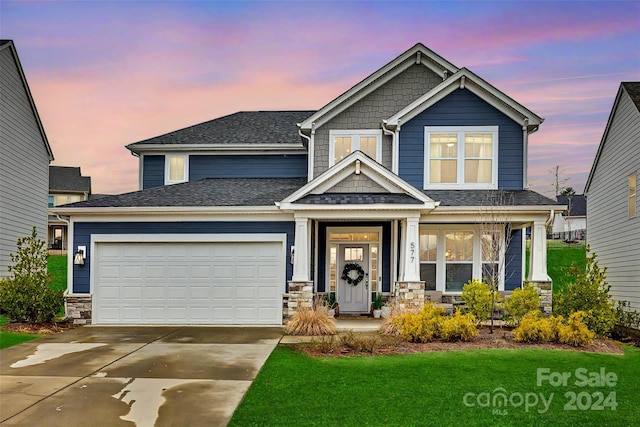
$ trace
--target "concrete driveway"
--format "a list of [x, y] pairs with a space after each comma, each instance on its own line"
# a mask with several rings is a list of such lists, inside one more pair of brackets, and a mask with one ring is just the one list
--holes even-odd
[[0, 351], [0, 421], [3, 425], [90, 426], [225, 426], [251, 383], [282, 336], [282, 328], [170, 326], [162, 327], [116, 327], [86, 326]]

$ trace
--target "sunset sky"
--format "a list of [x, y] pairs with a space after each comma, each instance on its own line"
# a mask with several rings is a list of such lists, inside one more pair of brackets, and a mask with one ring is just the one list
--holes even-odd
[[92, 176], [93, 193], [119, 193], [137, 190], [137, 162], [124, 145], [238, 111], [265, 110], [317, 109], [419, 41], [457, 66], [468, 68], [546, 120], [539, 130], [529, 138], [529, 179], [533, 190], [552, 195], [552, 168], [557, 164], [578, 194], [582, 191], [620, 82], [640, 80], [640, 1], [581, 2], [577, 1], [539, 2], [388, 2], [172, 2], [168, 1], [70, 2], [0, 1], [0, 36], [14, 41], [55, 157], [54, 165], [80, 166], [84, 175]]

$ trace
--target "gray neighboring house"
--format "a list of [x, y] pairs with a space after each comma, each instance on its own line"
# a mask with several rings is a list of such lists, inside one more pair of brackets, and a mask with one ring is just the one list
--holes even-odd
[[48, 247], [51, 254], [67, 254], [67, 242], [68, 220], [52, 213], [52, 208], [66, 204], [87, 200], [91, 198], [91, 177], [82, 176], [81, 167], [55, 166], [49, 166], [49, 184], [48, 207], [50, 211], [48, 223]]
[[33, 226], [36, 226], [39, 236], [44, 239], [47, 232], [47, 202], [49, 174], [49, 164], [54, 158], [27, 82], [13, 40], [0, 40], [0, 148], [0, 277], [8, 277], [8, 267], [10, 263], [10, 254], [15, 252], [17, 239], [30, 234]]
[[637, 185], [640, 172], [640, 82], [623, 82], [620, 86], [589, 176], [586, 184], [588, 233], [587, 242], [598, 257], [600, 267], [608, 267], [607, 280], [611, 285], [612, 299], [629, 301], [633, 309], [640, 310], [640, 215], [637, 196]]
[[560, 213], [555, 213], [552, 229], [553, 239], [585, 240], [586, 234], [586, 199], [584, 194], [576, 194], [570, 197], [565, 195], [560, 195], [556, 197], [557, 202], [562, 205], [568, 206], [568, 210]]

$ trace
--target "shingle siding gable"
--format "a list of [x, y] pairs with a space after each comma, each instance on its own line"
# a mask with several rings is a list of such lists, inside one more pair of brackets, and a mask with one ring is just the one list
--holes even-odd
[[474, 94], [465, 89], [455, 91], [446, 97], [401, 126], [399, 142], [399, 176], [418, 188], [424, 188], [424, 126], [499, 126], [498, 188], [512, 190], [523, 189], [523, 154], [522, 127], [518, 124]]
[[[333, 129], [343, 130], [350, 129], [381, 129], [381, 122], [394, 114], [440, 83], [442, 79], [436, 74], [422, 65], [413, 65], [378, 89], [333, 118], [316, 130], [314, 141], [315, 148], [314, 153], [314, 177], [328, 169], [329, 159], [329, 131]], [[382, 164], [390, 170], [392, 157], [391, 146], [391, 137], [383, 136]]]

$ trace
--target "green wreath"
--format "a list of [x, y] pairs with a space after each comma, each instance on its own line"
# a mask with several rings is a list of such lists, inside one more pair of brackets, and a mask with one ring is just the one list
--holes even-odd
[[[350, 285], [356, 286], [364, 279], [365, 273], [363, 269], [359, 264], [353, 263], [347, 263], [344, 267], [342, 274], [341, 279], [346, 281]], [[353, 271], [357, 272], [357, 278], [352, 278], [351, 273]]]

